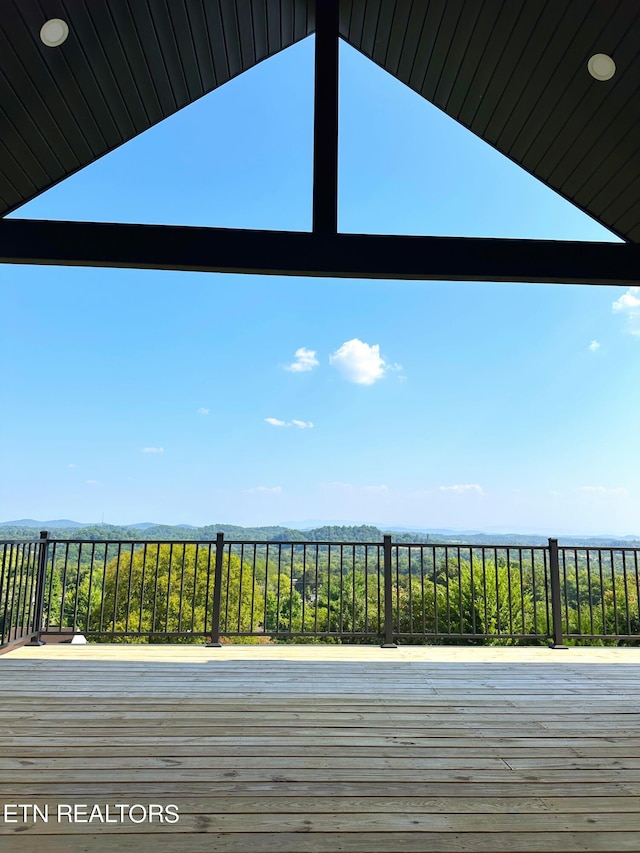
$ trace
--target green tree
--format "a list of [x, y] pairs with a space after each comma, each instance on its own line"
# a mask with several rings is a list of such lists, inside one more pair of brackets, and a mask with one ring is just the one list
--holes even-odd
[[[165, 545], [136, 549], [111, 560], [105, 568], [104, 595], [92, 602], [89, 623], [89, 631], [152, 635], [174, 634], [164, 638], [167, 642], [175, 640], [179, 633], [188, 641], [200, 642], [211, 629], [213, 601], [213, 570], [207, 551], [192, 545]], [[257, 631], [261, 628], [251, 613], [260, 614], [265, 606], [260, 590], [255, 589], [250, 568], [242, 564], [238, 557], [232, 555], [224, 560], [221, 594], [221, 632], [230, 634]]]

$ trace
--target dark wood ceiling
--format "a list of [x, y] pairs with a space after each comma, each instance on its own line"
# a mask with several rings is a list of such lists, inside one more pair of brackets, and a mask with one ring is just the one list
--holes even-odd
[[[0, 215], [6, 214], [46, 189], [263, 60], [300, 41], [314, 30], [313, 3], [299, 0], [0, 0]], [[58, 17], [69, 23], [69, 38], [58, 48], [45, 47], [38, 36], [44, 21]]]
[[[632, 0], [343, 0], [341, 7], [341, 32], [348, 42], [442, 110], [623, 238], [640, 243], [640, 1]], [[618, 69], [612, 81], [595, 81], [587, 71], [587, 61], [596, 52], [612, 56]]]
[[[341, 0], [341, 35], [347, 42], [626, 241], [640, 242], [640, 3], [635, 0]], [[8, 213], [57, 182], [264, 59], [308, 36], [314, 29], [313, 0], [1, 0], [0, 5], [0, 216]], [[38, 36], [44, 21], [57, 16], [69, 22], [70, 36], [60, 48], [46, 48]], [[618, 70], [612, 80], [599, 83], [588, 74], [587, 61], [594, 52], [612, 55]]]

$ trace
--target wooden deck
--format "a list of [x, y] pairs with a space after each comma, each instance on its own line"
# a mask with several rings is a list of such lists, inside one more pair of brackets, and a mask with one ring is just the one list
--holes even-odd
[[[640, 851], [640, 649], [502, 649], [419, 647], [226, 646], [221, 649], [167, 646], [52, 645], [18, 650], [0, 657], [0, 850], [4, 853], [265, 853], [414, 853], [418, 851], [495, 852]], [[140, 822], [120, 821], [117, 804], [179, 808], [178, 823]], [[2, 805], [49, 805], [49, 822], [19, 812], [17, 823], [4, 822]], [[95, 806], [104, 820], [108, 804], [113, 822], [68, 822], [64, 808], [73, 804], [85, 805], [85, 820]], [[141, 820], [144, 811], [138, 807], [130, 815]]]

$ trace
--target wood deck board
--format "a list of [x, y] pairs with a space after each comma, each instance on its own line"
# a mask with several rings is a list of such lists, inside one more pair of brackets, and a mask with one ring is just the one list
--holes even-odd
[[[236, 794], [223, 796], [193, 795], [180, 797], [180, 814], [250, 814], [365, 813], [385, 813], [390, 812], [430, 814], [434, 813], [457, 814], [533, 814], [550, 812], [566, 814], [577, 813], [596, 814], [640, 812], [640, 799], [626, 796], [522, 797], [513, 796], [452, 798], [440, 796], [423, 797], [389, 796], [298, 796], [292, 791], [283, 795], [267, 795], [259, 797]], [[41, 809], [48, 805], [52, 812], [59, 801], [54, 797], [38, 797], [33, 800]], [[173, 802], [173, 798], [163, 795], [153, 801], [165, 805]], [[84, 803], [87, 798], [72, 795], [68, 801], [72, 803]], [[117, 798], [107, 799], [114, 809]]]
[[589, 851], [637, 851], [640, 844], [640, 649], [581, 648], [555, 652], [547, 649], [412, 647], [226, 646], [219, 650], [194, 646], [95, 645], [22, 648], [0, 657], [3, 702], [0, 708], [0, 803], [33, 803], [54, 813], [58, 804], [177, 804], [181, 816], [178, 824], [32, 821], [5, 824], [0, 807], [0, 850], [55, 853], [205, 853], [417, 853], [453, 851], [476, 853], [519, 853]]
[[590, 832], [587, 847], [584, 832], [530, 833], [523, 832], [502, 834], [478, 831], [473, 833], [430, 833], [389, 831], [358, 833], [286, 833], [172, 833], [165, 835], [144, 832], [78, 835], [72, 838], [66, 835], [41, 836], [3, 838], [3, 853], [35, 853], [43, 850], [49, 853], [136, 853], [146, 849], [161, 853], [281, 853], [316, 853], [321, 850], [337, 853], [455, 853], [597, 853], [638, 853], [638, 834], [634, 832]]

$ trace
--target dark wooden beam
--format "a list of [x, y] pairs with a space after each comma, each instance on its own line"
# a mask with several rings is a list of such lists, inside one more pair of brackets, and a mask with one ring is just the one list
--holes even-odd
[[319, 233], [336, 233], [338, 212], [338, 105], [339, 83], [339, 0], [316, 0], [314, 120], [313, 199], [313, 231]]
[[396, 236], [262, 231], [198, 227], [6, 219], [0, 221], [0, 263], [128, 268], [375, 279], [442, 280], [623, 285], [637, 285], [640, 278], [640, 244], [446, 237]]

